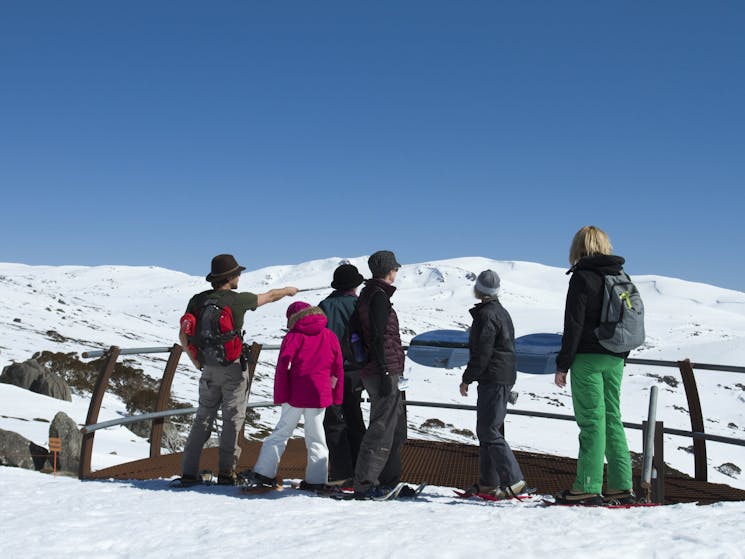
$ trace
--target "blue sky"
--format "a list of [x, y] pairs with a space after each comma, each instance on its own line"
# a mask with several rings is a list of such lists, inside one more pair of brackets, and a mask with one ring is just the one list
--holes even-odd
[[231, 252], [249, 269], [334, 256], [353, 257], [388, 247], [406, 264], [467, 255], [566, 266], [569, 243], [577, 228], [591, 223], [606, 229], [631, 274], [661, 274], [745, 291], [743, 200], [745, 172], [745, 3], [733, 1], [689, 2], [389, 1], [243, 1], [202, 2], [128, 1], [5, 2], [0, 8], [0, 179], [3, 203], [1, 261], [32, 264], [155, 265], [203, 276], [214, 253]]

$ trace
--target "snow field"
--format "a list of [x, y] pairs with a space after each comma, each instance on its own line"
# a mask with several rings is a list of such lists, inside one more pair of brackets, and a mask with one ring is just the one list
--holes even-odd
[[262, 495], [243, 495], [233, 487], [214, 487], [185, 490], [167, 489], [167, 480], [133, 481], [81, 481], [10, 468], [0, 468], [0, 491], [5, 505], [0, 510], [4, 557], [115, 558], [157, 558], [206, 556], [301, 557], [328, 555], [365, 558], [400, 557], [413, 558], [495, 556], [531, 558], [559, 557], [656, 558], [743, 558], [742, 526], [745, 521], [745, 503], [724, 503], [703, 507], [689, 504], [660, 507], [615, 510], [574, 507], [541, 507], [514, 502], [496, 503], [467, 501], [455, 498], [449, 488], [427, 487], [420, 500], [383, 502], [336, 501], [291, 489]]

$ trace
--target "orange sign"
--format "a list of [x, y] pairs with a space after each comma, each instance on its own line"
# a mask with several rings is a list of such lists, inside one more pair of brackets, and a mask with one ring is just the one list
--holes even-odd
[[50, 437], [49, 440], [49, 448], [50, 452], [60, 452], [61, 450], [61, 438], [57, 437]]

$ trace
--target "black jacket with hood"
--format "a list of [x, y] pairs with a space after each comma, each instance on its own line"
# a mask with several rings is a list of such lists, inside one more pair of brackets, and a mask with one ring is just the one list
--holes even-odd
[[599, 342], [593, 331], [599, 324], [603, 297], [604, 275], [619, 275], [625, 262], [623, 257], [612, 255], [595, 255], [582, 258], [566, 273], [571, 274], [566, 300], [562, 346], [556, 360], [558, 371], [568, 372], [577, 353], [603, 354], [617, 356], [625, 359], [629, 352], [618, 354], [605, 349]]

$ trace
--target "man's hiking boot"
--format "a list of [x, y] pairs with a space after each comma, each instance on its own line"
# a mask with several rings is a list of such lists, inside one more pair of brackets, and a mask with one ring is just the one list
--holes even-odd
[[353, 487], [353, 478], [346, 478], [344, 479], [336, 479], [328, 481], [327, 485], [331, 486], [342, 487]]
[[203, 484], [203, 478], [200, 476], [191, 475], [187, 474], [183, 474], [180, 478], [175, 479], [169, 484], [175, 487], [191, 487], [197, 485]]
[[217, 479], [217, 485], [226, 485], [231, 486], [236, 484], [238, 480], [238, 477], [235, 471], [228, 472], [219, 472]]
[[579, 492], [575, 492], [571, 490], [566, 490], [554, 495], [556, 504], [567, 505], [592, 506], [601, 506], [606, 504], [602, 496], [598, 494]]
[[639, 501], [633, 490], [629, 489], [630, 490], [607, 490], [604, 496], [605, 503], [609, 505], [630, 505], [635, 504]]

